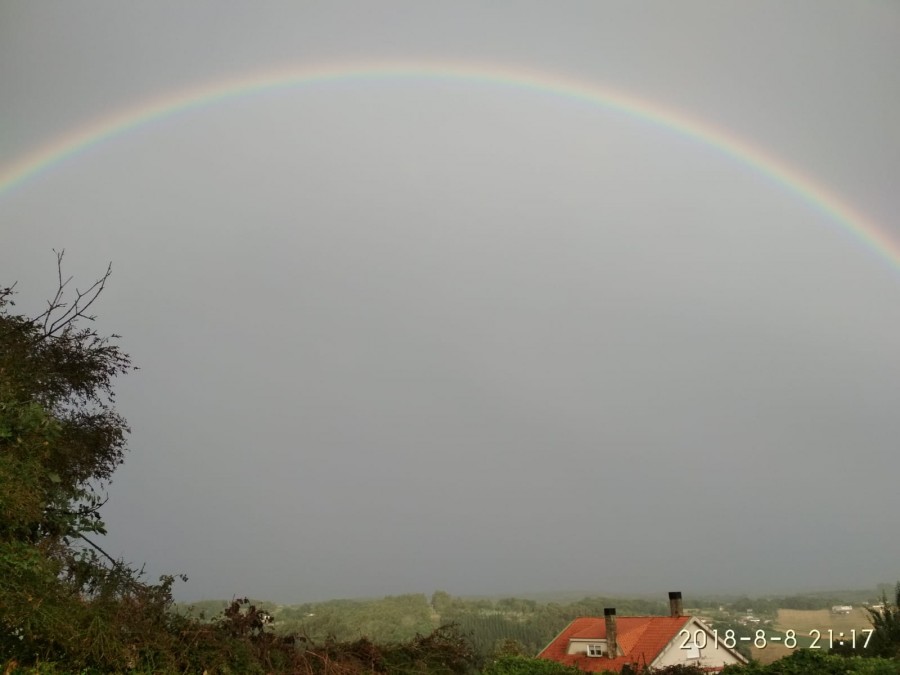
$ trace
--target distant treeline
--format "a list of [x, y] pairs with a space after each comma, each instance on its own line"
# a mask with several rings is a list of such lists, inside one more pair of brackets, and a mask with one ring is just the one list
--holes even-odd
[[858, 604], [871, 597], [878, 597], [871, 593], [866, 594], [862, 592], [856, 593], [849, 592], [835, 595], [815, 594], [807, 594], [760, 598], [751, 598], [747, 596], [743, 596], [721, 606], [734, 613], [746, 613], [748, 609], [752, 609], [754, 615], [774, 617], [778, 609], [805, 610], [818, 610], [829, 609], [835, 605]]
[[[443, 591], [437, 591], [429, 598], [424, 594], [409, 594], [369, 600], [337, 600], [288, 606], [281, 606], [266, 602], [256, 604], [273, 614], [275, 631], [282, 634], [294, 633], [306, 636], [317, 643], [326, 640], [346, 641], [367, 638], [377, 643], [399, 642], [427, 634], [439, 626], [451, 624], [470, 640], [478, 656], [487, 657], [505, 653], [536, 655], [573, 619], [583, 616], [602, 616], [604, 607], [615, 607], [620, 615], [666, 615], [670, 609], [664, 600], [602, 596], [586, 597], [574, 602], [546, 602], [512, 597], [497, 599], [455, 597]], [[808, 610], [825, 609], [873, 595], [872, 591], [850, 591], [834, 595], [816, 594], [789, 595], [765, 598], [742, 596], [728, 598], [718, 597], [689, 600], [688, 606], [707, 616], [715, 616], [717, 625], [734, 628], [742, 635], [750, 629], [729, 622], [728, 615], [742, 615], [750, 608], [756, 616], [774, 616], [778, 608]], [[209, 601], [192, 605], [193, 613], [203, 612], [210, 617], [221, 611], [226, 601]]]
[[[377, 643], [401, 642], [429, 633], [439, 626], [453, 625], [469, 639], [478, 654], [484, 657], [499, 653], [537, 654], [572, 620], [580, 616], [602, 615], [605, 607], [615, 607], [622, 615], [656, 615], [668, 613], [667, 604], [662, 601], [606, 597], [590, 597], [564, 604], [516, 598], [490, 599], [468, 599], [437, 591], [429, 598], [424, 594], [409, 594], [369, 600], [337, 600], [288, 606], [281, 606], [270, 602], [254, 601], [256, 606], [269, 612], [274, 620], [274, 629], [281, 634], [300, 634], [316, 642], [328, 640], [345, 641], [367, 638]], [[178, 605], [179, 612], [209, 619], [218, 615], [228, 603], [220, 600]]]
[[365, 637], [377, 643], [397, 642], [412, 639], [416, 634], [424, 635], [429, 633], [441, 624], [434, 619], [428, 600], [424, 594], [408, 594], [388, 597], [377, 600], [336, 600], [287, 607], [275, 613], [275, 627], [278, 632], [298, 633], [318, 642], [328, 639], [342, 640], [353, 640]]

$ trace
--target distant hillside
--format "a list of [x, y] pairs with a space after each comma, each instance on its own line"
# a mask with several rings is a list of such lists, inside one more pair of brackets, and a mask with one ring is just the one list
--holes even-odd
[[[378, 643], [396, 643], [429, 633], [440, 625], [454, 624], [469, 639], [480, 657], [510, 652], [533, 656], [573, 619], [583, 616], [602, 616], [605, 607], [615, 607], [621, 615], [666, 615], [669, 610], [665, 594], [624, 597], [583, 594], [574, 591], [524, 594], [517, 597], [492, 597], [454, 596], [437, 590], [430, 598], [422, 594], [410, 594], [373, 599], [337, 599], [321, 602], [285, 605], [255, 600], [256, 606], [270, 612], [274, 618], [273, 629], [279, 633], [298, 633], [318, 643], [330, 638], [342, 641], [351, 641], [366, 637]], [[849, 604], [857, 607], [876, 598], [877, 589], [826, 591], [793, 595], [752, 597], [744, 595], [685, 596], [685, 611], [699, 616], [721, 631], [732, 629], [738, 635], [750, 635], [761, 626], [784, 629], [785, 617], [813, 617], [818, 621], [835, 604]], [[226, 600], [207, 600], [200, 602], [179, 604], [178, 611], [212, 618], [226, 607]]]

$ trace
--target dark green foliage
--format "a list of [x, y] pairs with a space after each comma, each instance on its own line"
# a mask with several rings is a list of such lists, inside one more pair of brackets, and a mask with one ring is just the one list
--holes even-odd
[[900, 581], [895, 585], [893, 603], [888, 599], [886, 591], [882, 596], [882, 606], [882, 610], [866, 609], [874, 630], [868, 649], [871, 654], [888, 658], [900, 659]]
[[900, 675], [900, 662], [881, 658], [845, 657], [828, 654], [821, 651], [801, 649], [786, 657], [767, 665], [754, 663], [744, 666], [728, 666], [722, 671], [723, 675], [860, 675]]
[[503, 656], [489, 663], [482, 671], [482, 675], [582, 675], [582, 671], [550, 660], [524, 657], [525, 656]]
[[101, 337], [89, 324], [94, 318], [86, 313], [103, 289], [111, 270], [70, 303], [64, 302], [65, 287], [59, 254], [59, 289], [43, 313], [34, 318], [13, 314], [12, 288], [0, 289], [0, 652], [20, 659], [55, 658], [63, 653], [85, 667], [105, 658], [126, 664], [134, 655], [122, 646], [122, 637], [143, 629], [128, 607], [153, 611], [165, 606], [171, 578], [154, 587], [138, 583], [138, 574], [107, 556], [87, 535], [105, 533], [99, 514], [102, 487], [122, 460], [128, 427], [112, 407], [114, 377], [132, 370], [129, 358], [108, 338]]
[[530, 652], [525, 645], [517, 640], [510, 638], [504, 638], [496, 642], [493, 653], [496, 657], [521, 656], [528, 656]]
[[476, 662], [475, 653], [467, 639], [462, 635], [455, 626], [443, 626], [424, 636], [418, 635], [412, 640], [406, 643], [395, 645], [390, 645], [384, 649], [385, 672], [402, 674], [407, 673], [432, 673], [438, 675], [446, 675], [469, 672]]
[[522, 645], [523, 650], [530, 655], [534, 655], [548, 643], [566, 624], [559, 626], [558, 622], [538, 614], [524, 617], [512, 617], [499, 613], [477, 613], [456, 612], [442, 616], [442, 619], [450, 621], [459, 626], [464, 633], [469, 636], [477, 653], [484, 658], [494, 654], [499, 643], [509, 640], [513, 640]]
[[58, 255], [59, 285], [45, 312], [33, 318], [13, 313], [12, 288], [0, 289], [0, 657], [19, 664], [62, 662], [67, 670], [126, 670], [142, 663], [165, 669], [178, 668], [187, 645], [198, 637], [191, 624], [170, 612], [173, 576], [163, 577], [157, 585], [143, 582], [140, 572], [108, 556], [92, 537], [105, 533], [99, 514], [103, 487], [123, 459], [128, 425], [114, 410], [112, 385], [115, 377], [133, 369], [127, 356], [114, 343], [117, 336], [101, 337], [92, 326], [93, 317], [87, 313], [105, 286], [110, 270], [83, 293], [76, 290], [73, 302], [63, 298], [69, 282], [62, 277], [62, 254]]
[[641, 672], [651, 673], [654, 675], [707, 675], [707, 671], [697, 665], [685, 664], [674, 664], [662, 668], [650, 669]]
[[[575, 667], [567, 666], [550, 660], [515, 656], [504, 656], [492, 661], [482, 671], [482, 675], [580, 675], [583, 671]], [[658, 669], [640, 671], [657, 675], [706, 675], [706, 671], [694, 665], [677, 664]]]

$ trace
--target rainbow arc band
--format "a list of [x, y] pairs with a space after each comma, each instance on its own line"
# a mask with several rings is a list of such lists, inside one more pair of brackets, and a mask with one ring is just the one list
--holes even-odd
[[532, 91], [539, 94], [557, 96], [609, 109], [672, 132], [714, 149], [786, 189], [826, 216], [889, 266], [894, 273], [900, 273], [900, 243], [832, 192], [768, 152], [721, 129], [656, 102], [636, 97], [616, 89], [563, 76], [529, 69], [512, 69], [484, 64], [435, 62], [431, 63], [384, 62], [359, 64], [341, 64], [307, 67], [281, 67], [243, 76], [219, 80], [173, 92], [97, 119], [15, 160], [0, 171], [0, 197], [26, 181], [76, 156], [87, 148], [125, 134], [140, 127], [183, 111], [212, 106], [225, 100], [270, 91], [337, 82], [404, 80], [436, 80]]

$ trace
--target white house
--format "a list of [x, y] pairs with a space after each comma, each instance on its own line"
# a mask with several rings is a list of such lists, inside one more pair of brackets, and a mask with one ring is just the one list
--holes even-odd
[[663, 617], [617, 617], [615, 609], [607, 607], [604, 618], [584, 617], [574, 620], [543, 650], [538, 654], [538, 658], [553, 660], [589, 672], [613, 671], [618, 672], [637, 671], [647, 667], [660, 668], [675, 664], [694, 664], [709, 672], [720, 671], [725, 665], [746, 663], [746, 659], [733, 648], [727, 647], [724, 635], [720, 635], [696, 617], [683, 615], [681, 592], [669, 593], [670, 615]]

